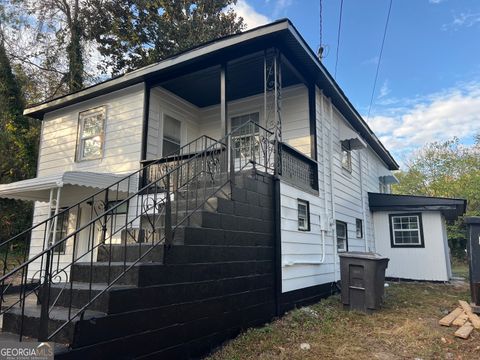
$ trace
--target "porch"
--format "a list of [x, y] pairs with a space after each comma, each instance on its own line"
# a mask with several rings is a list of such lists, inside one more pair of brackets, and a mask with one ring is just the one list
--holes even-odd
[[[275, 48], [231, 59], [215, 59], [218, 65], [209, 66], [169, 78], [150, 82], [147, 87], [146, 122], [142, 166], [157, 162], [143, 178], [143, 185], [155, 179], [155, 173], [162, 173], [182, 147], [181, 158], [186, 159], [208, 147], [209, 139], [222, 142], [227, 134], [237, 131], [232, 138], [232, 146], [235, 168], [239, 170], [249, 166], [255, 167], [254, 163], [246, 164], [247, 159], [263, 158], [258, 163], [273, 161], [273, 157], [278, 155], [277, 166], [272, 163], [271, 170], [278, 168], [276, 174], [284, 177], [286, 181], [306, 191], [316, 193], [318, 189], [318, 166], [316, 160], [316, 99], [315, 88], [292, 64], [287, 57]], [[202, 136], [206, 138], [204, 146], [195, 140]], [[249, 122], [259, 126], [244, 126]], [[271, 160], [266, 161], [265, 156], [272, 156]], [[268, 141], [270, 154], [266, 154]]]

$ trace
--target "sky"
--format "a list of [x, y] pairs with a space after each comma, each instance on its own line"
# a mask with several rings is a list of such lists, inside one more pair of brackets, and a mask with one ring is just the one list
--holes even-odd
[[[474, 134], [480, 134], [480, 0], [393, 0], [391, 12], [372, 106], [368, 115], [380, 51], [390, 0], [344, 0], [338, 52], [338, 62], [336, 61], [340, 7], [341, 0], [322, 0], [323, 42], [325, 48], [324, 65], [333, 76], [337, 64], [336, 80], [349, 99], [401, 165], [405, 164], [414, 151], [429, 142], [447, 140], [456, 135], [464, 145], [472, 144]], [[320, 0], [238, 0], [234, 10], [244, 19], [249, 29], [281, 18], [289, 18], [314, 51], [318, 49], [320, 38]]]

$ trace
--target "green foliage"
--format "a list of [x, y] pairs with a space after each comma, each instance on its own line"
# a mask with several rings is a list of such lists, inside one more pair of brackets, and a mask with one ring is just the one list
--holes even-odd
[[111, 68], [114, 74], [151, 64], [172, 55], [213, 39], [242, 31], [245, 27], [243, 19], [238, 17], [232, 9], [226, 10], [237, 0], [187, 0], [183, 1], [169, 0], [115, 0], [108, 2], [100, 0], [93, 0], [93, 12], [89, 17], [90, 38], [94, 39], [99, 45], [98, 49], [104, 57], [104, 69]]
[[[476, 142], [471, 146], [461, 145], [457, 138], [442, 142], [436, 142], [429, 144], [413, 155], [407, 164], [407, 171], [399, 171], [396, 175], [401, 182], [393, 187], [394, 193], [446, 197], [467, 199], [467, 215], [480, 215], [480, 135], [476, 135]], [[448, 225], [447, 229], [450, 247], [453, 255], [460, 257], [465, 257], [466, 231], [462, 218]]]
[[[38, 148], [39, 127], [34, 121], [23, 116], [23, 97], [21, 89], [12, 71], [3, 43], [0, 37], [0, 183], [7, 183], [33, 177], [36, 169], [36, 159]], [[0, 242], [7, 239], [27, 227], [31, 221], [32, 204], [12, 200], [0, 199]]]

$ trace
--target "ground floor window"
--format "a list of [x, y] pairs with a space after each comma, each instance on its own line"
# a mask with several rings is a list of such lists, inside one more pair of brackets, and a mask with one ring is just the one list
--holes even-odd
[[348, 251], [348, 238], [347, 227], [347, 223], [341, 221], [337, 221], [336, 224], [337, 247], [337, 252], [343, 252]]
[[298, 230], [303, 231], [310, 231], [310, 221], [309, 206], [309, 202], [304, 200], [298, 199]]
[[389, 216], [391, 240], [392, 247], [424, 247], [421, 213], [412, 213], [410, 214], [390, 214]]
[[[65, 208], [59, 209], [59, 214], [57, 220], [56, 226], [53, 230], [51, 234], [50, 242], [58, 243], [68, 235], [69, 215], [69, 211], [63, 211], [67, 209]], [[54, 252], [61, 254], [65, 254], [66, 246], [66, 240], [64, 242], [55, 247]], [[55, 212], [53, 209], [51, 216], [55, 216]], [[51, 226], [54, 226], [53, 222]], [[54, 221], [52, 218], [52, 222]]]

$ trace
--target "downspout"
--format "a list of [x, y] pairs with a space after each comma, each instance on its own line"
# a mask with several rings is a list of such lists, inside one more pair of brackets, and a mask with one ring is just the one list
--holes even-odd
[[369, 252], [368, 244], [367, 231], [367, 222], [366, 211], [364, 193], [363, 171], [363, 161], [362, 150], [360, 150], [359, 153], [359, 161], [360, 183], [361, 202], [362, 206], [363, 224], [363, 228], [362, 230], [364, 238], [365, 244], [365, 252]]
[[333, 120], [333, 105], [331, 99], [329, 99], [330, 134], [330, 145], [329, 143], [330, 151], [330, 180], [332, 211], [332, 232], [334, 248], [334, 259], [333, 263], [334, 271], [334, 282], [337, 278], [337, 272], [336, 268], [337, 262], [337, 247], [336, 226], [334, 222], [335, 220], [335, 206], [334, 183], [334, 179], [333, 160], [334, 156], [333, 151], [333, 125], [334, 127]]

